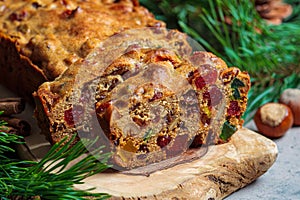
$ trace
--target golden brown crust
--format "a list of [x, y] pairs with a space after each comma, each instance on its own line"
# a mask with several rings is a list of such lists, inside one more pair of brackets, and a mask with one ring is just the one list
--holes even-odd
[[30, 97], [32, 92], [36, 91], [39, 85], [40, 85], [47, 80], [47, 78], [42, 70], [38, 66], [34, 65], [30, 59], [23, 55], [19, 54], [20, 49], [17, 40], [12, 38], [5, 35], [0, 32], [0, 83], [3, 84], [10, 89], [17, 92], [20, 96], [25, 97], [32, 100]]
[[[0, 2], [0, 26], [1, 52], [0, 65], [1, 74], [9, 74], [9, 78], [2, 78], [1, 82], [22, 95], [25, 93], [28, 97], [42, 82], [56, 78], [72, 64], [77, 61], [83, 58], [93, 49], [98, 45], [100, 41], [114, 34], [126, 29], [133, 28], [157, 26], [165, 26], [162, 22], [155, 20], [152, 14], [139, 5], [137, 1], [123, 0], [116, 3], [113, 1], [95, 1], [97, 0], [85, 1], [81, 0], [73, 1], [64, 0], [58, 1], [45, 0], [37, 1], [15, 1], [7, 0]], [[22, 79], [15, 73], [7, 73], [11, 66], [14, 69], [20, 69], [24, 74]], [[15, 48], [14, 52], [5, 50], [9, 47]], [[29, 90], [24, 90], [23, 87], [29, 87]], [[19, 78], [16, 84], [12, 83]], [[28, 76], [33, 82], [28, 81]], [[9, 57], [7, 62], [5, 58]]]

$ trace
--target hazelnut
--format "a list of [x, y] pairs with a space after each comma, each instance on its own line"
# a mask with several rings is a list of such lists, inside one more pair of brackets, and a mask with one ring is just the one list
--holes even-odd
[[257, 127], [258, 131], [262, 133], [264, 135], [271, 138], [277, 138], [283, 136], [287, 131], [293, 124], [293, 116], [290, 108], [287, 106], [283, 104], [279, 103], [267, 103], [259, 108], [256, 112], [254, 117], [254, 121]]
[[281, 103], [285, 104], [290, 107], [293, 114], [294, 120], [294, 125], [300, 125], [300, 89], [293, 89], [289, 88], [291, 89], [286, 89], [281, 95], [279, 101]]

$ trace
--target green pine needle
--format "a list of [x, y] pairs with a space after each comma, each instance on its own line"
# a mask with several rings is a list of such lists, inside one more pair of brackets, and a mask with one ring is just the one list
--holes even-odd
[[[11, 143], [21, 143], [21, 141], [19, 141], [23, 138], [14, 134], [9, 134], [5, 132], [8, 128], [5, 126], [7, 123], [1, 120], [0, 123], [0, 159], [6, 159], [5, 153], [14, 152], [14, 149], [10, 146], [8, 145]], [[2, 110], [1, 112], [0, 110], [0, 115], [3, 114]]]
[[[100, 148], [90, 154], [86, 155], [86, 147], [93, 145], [95, 142], [84, 140], [75, 144], [72, 148], [69, 148], [74, 141], [75, 137], [68, 141], [66, 139], [54, 145], [43, 159], [40, 162], [12, 160], [4, 155], [5, 152], [15, 151], [8, 145], [19, 143], [22, 137], [5, 133], [4, 129], [2, 128], [0, 134], [0, 154], [1, 158], [0, 169], [0, 195], [2, 199], [20, 198], [21, 197], [25, 199], [37, 196], [43, 199], [85, 199], [88, 197], [92, 197], [95, 199], [106, 199], [110, 197], [108, 194], [98, 193], [92, 193], [92, 188], [88, 190], [77, 190], [73, 188], [74, 184], [83, 184], [85, 178], [101, 172], [109, 167], [106, 163], [110, 155], [102, 153]], [[79, 158], [79, 161], [72, 166], [68, 166], [69, 162]], [[5, 127], [5, 123], [0, 121], [0, 127]]]

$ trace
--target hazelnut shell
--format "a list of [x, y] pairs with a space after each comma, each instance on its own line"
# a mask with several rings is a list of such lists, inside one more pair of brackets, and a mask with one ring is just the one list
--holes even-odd
[[294, 121], [294, 125], [300, 125], [300, 89], [286, 89], [281, 95], [279, 101], [281, 103], [285, 104], [291, 108], [293, 115]]
[[[278, 103], [267, 103], [259, 108], [256, 112], [254, 117], [254, 121], [259, 132], [266, 136], [270, 138], [277, 138], [282, 136], [292, 127], [293, 123], [293, 117], [292, 112], [290, 108], [284, 104]], [[283, 116], [283, 118], [279, 119], [278, 123], [275, 125], [271, 125], [271, 123], [269, 123], [262, 119], [262, 115], [269, 114], [272, 116], [275, 116], [278, 109], [284, 109], [283, 111], [285, 112]], [[263, 109], [266, 108], [266, 106], [267, 106], [272, 109]], [[267, 113], [261, 113], [263, 112], [269, 112]]]

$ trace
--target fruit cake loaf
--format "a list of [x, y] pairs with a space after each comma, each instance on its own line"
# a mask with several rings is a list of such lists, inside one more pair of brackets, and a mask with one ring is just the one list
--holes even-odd
[[[250, 80], [247, 72], [242, 72], [237, 68], [228, 68], [223, 60], [210, 53], [202, 51], [191, 51], [178, 32], [174, 31], [167, 32], [165, 38], [156, 37], [162, 32], [155, 28], [140, 38], [139, 44], [130, 44], [128, 48], [123, 48], [116, 44], [110, 45], [119, 47], [121, 53], [108, 58], [110, 54], [114, 54], [116, 50], [111, 47], [103, 45], [93, 52], [83, 61], [72, 66], [61, 76], [54, 81], [45, 83], [39, 88], [35, 95], [38, 106], [37, 115], [49, 140], [53, 143], [57, 142], [66, 136], [70, 137], [76, 133], [81, 137], [96, 138], [98, 135], [113, 154], [112, 159], [114, 164], [128, 169], [146, 165], [179, 155], [192, 147], [199, 147], [204, 144], [216, 144], [227, 142], [231, 136], [243, 123], [242, 116], [246, 108], [248, 91], [250, 87]], [[139, 45], [145, 35], [157, 44], [155, 48], [144, 45]], [[111, 40], [117, 40], [123, 37], [127, 41], [139, 41], [139, 34], [132, 37], [128, 34], [121, 35]]]
[[37, 90], [38, 86], [43, 82], [53, 80], [58, 76], [73, 63], [83, 58], [102, 40], [125, 29], [142, 27], [165, 26], [162, 22], [155, 20], [152, 14], [138, 4], [137, 0], [123, 0], [119, 1], [107, 0], [78, 0], [74, 1], [66, 0], [5, 0], [0, 2], [0, 82], [16, 92], [22, 96], [31, 96], [32, 92]]
[[[108, 71], [101, 71], [102, 67], [89, 63], [92, 58], [97, 57], [92, 52], [99, 47], [106, 38], [128, 29], [144, 27], [164, 27], [163, 23], [154, 19], [151, 13], [139, 5], [137, 1], [132, 0], [110, 1], [69, 1], [65, 0], [57, 1], [12, 1], [6, 0], [0, 2], [0, 54], [0, 81], [23, 96], [29, 96], [42, 83], [59, 77], [56, 81], [43, 84], [35, 95], [38, 107], [36, 111], [40, 126], [52, 143], [58, 142], [65, 136], [70, 137], [81, 130], [97, 135], [97, 129], [92, 130], [83, 123], [78, 125], [78, 116], [82, 115], [88, 119], [80, 104], [73, 104], [72, 97], [74, 80], [77, 80], [78, 68], [87, 68], [90, 74], [78, 82], [87, 87], [94, 84], [98, 90], [94, 93], [101, 96], [105, 91], [98, 80], [101, 76], [107, 87], [112, 80], [111, 89], [119, 84], [114, 83], [115, 79], [110, 80], [110, 71], [122, 81], [122, 67], [118, 70], [113, 69], [130, 65], [127, 60], [129, 55], [131, 62], [144, 63], [138, 59], [166, 52], [161, 56], [157, 56], [164, 61], [150, 59], [151, 66], [160, 65], [152, 70], [155, 75], [157, 70], [173, 76], [174, 68], [177, 74], [173, 80], [185, 83], [180, 94], [191, 100], [182, 102], [189, 104], [193, 102], [193, 106], [181, 105], [177, 98], [178, 94], [161, 84], [146, 83], [140, 88], [149, 91], [144, 95], [138, 92], [134, 95], [146, 101], [154, 91], [159, 91], [153, 101], [161, 109], [175, 109], [160, 117], [166, 118], [166, 122], [161, 125], [164, 131], [154, 135], [154, 119], [141, 118], [140, 108], [132, 97], [130, 103], [134, 105], [129, 115], [134, 123], [143, 128], [152, 123], [149, 129], [143, 132], [143, 142], [134, 138], [126, 138], [126, 134], [122, 135], [122, 131], [118, 125], [113, 124], [115, 106], [110, 104], [109, 96], [105, 100], [107, 104], [100, 98], [92, 98], [92, 104], [97, 108], [96, 121], [93, 117], [92, 123], [100, 124], [113, 148], [120, 150], [113, 156], [117, 164], [126, 168], [131, 168], [159, 161], [175, 154], [179, 154], [190, 146], [196, 147], [208, 142], [215, 143], [225, 142], [242, 122], [241, 118], [246, 106], [246, 94], [249, 88], [249, 79], [247, 75], [235, 68], [227, 68], [224, 62], [209, 53], [195, 53], [188, 59], [182, 55], [189, 55], [189, 48], [184, 41], [172, 40], [174, 32], [159, 42], [164, 43], [166, 39], [175, 48], [181, 47], [180, 52], [173, 53], [168, 49], [149, 51], [143, 48], [138, 48], [132, 52], [129, 48], [124, 56], [114, 57]], [[192, 121], [199, 122], [196, 127], [196, 132], [185, 131], [195, 128], [188, 120], [188, 113], [193, 116]], [[137, 147], [138, 151], [124, 161], [120, 152], [124, 149], [127, 157], [127, 152], [134, 152]], [[193, 70], [192, 65], [199, 66], [208, 64], [200, 70]], [[195, 91], [188, 94], [182, 93], [186, 89], [190, 92], [192, 87]], [[209, 86], [205, 83], [213, 82], [219, 80], [216, 84]], [[177, 61], [182, 64], [180, 68], [175, 67]], [[217, 113], [228, 113], [224, 116], [217, 116]], [[127, 44], [131, 49], [135, 49], [135, 45]], [[220, 97], [220, 93], [225, 97], [225, 102]], [[195, 98], [200, 105], [195, 106]], [[133, 68], [128, 67], [129, 74]], [[178, 75], [186, 77], [178, 79]], [[108, 47], [109, 53], [114, 54]], [[214, 131], [211, 126], [219, 130]], [[160, 28], [154, 31], [161, 32]], [[207, 75], [201, 76], [206, 71]], [[149, 114], [153, 116], [153, 110]]]

